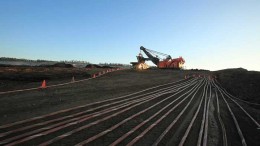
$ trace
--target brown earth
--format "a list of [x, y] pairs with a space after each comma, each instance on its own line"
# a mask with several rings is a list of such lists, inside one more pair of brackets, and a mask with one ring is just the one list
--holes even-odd
[[[171, 70], [164, 70], [152, 69], [143, 71], [125, 70], [108, 73], [102, 76], [87, 81], [61, 86], [9, 94], [4, 94], [0, 95], [0, 125], [2, 125], [50, 113], [61, 110], [111, 98], [117, 97], [138, 91], [147, 88], [184, 79], [185, 75], [199, 74], [202, 75], [210, 75], [211, 73], [207, 71], [193, 71]], [[101, 70], [91, 70], [72, 68], [40, 68], [32, 68], [5, 68], [5, 72], [1, 69], [0, 79], [1, 85], [1, 91], [6, 91], [14, 89], [37, 87], [41, 84], [42, 76], [47, 77], [47, 85], [67, 82], [71, 81], [71, 76], [75, 76], [75, 80], [88, 78], [92, 74]], [[202, 88], [200, 88], [196, 96], [188, 109], [176, 124], [163, 141], [170, 145], [178, 143], [181, 137], [184, 133], [199, 103], [199, 100], [202, 96]], [[230, 100], [228, 101], [236, 116], [238, 115], [238, 121], [249, 145], [258, 145], [257, 137], [259, 136], [259, 132], [255, 130], [255, 126], [241, 110]], [[208, 144], [213, 145], [222, 145], [221, 137], [221, 131], [219, 122], [216, 118], [216, 94], [212, 93], [212, 100], [210, 104], [209, 113], [209, 137]], [[221, 116], [227, 130], [228, 144], [233, 144], [240, 145], [240, 140], [233, 122], [224, 101], [221, 98], [219, 99]], [[143, 108], [151, 106], [161, 100], [157, 100], [146, 105], [141, 106], [130, 112], [117, 117], [107, 122], [99, 124], [99, 129], [95, 127], [90, 131], [96, 133], [100, 132], [110, 125], [117, 123]], [[203, 112], [203, 107], [199, 112], [198, 119], [195, 120], [195, 124], [188, 138], [187, 145], [192, 145], [196, 142]], [[104, 138], [107, 140], [100, 139], [100, 143], [108, 142], [110, 138], [119, 136], [118, 132], [128, 129], [134, 124], [139, 123], [150, 116], [154, 110], [140, 117], [140, 119], [130, 121], [129, 125], [112, 134]], [[170, 117], [165, 120], [166, 124], [162, 124], [157, 130], [162, 131], [176, 116], [184, 107], [188, 103], [185, 101]], [[138, 143], [138, 145], [149, 145], [161, 132], [156, 132], [155, 129], [145, 136], [144, 143]], [[259, 109], [253, 108], [246, 104], [242, 103], [240, 104], [259, 122]], [[74, 139], [65, 139], [61, 144], [68, 144], [73, 141], [80, 141], [80, 136], [84, 138], [85, 134], [84, 132], [79, 135], [74, 135]], [[232, 76], [227, 73], [223, 76], [223, 72], [214, 72], [223, 86], [225, 86], [224, 77]], [[169, 102], [166, 102], [155, 110], [157, 111]], [[29, 144], [37, 144], [40, 140], [36, 140]], [[240, 90], [248, 90], [242, 87]], [[23, 80], [18, 80], [21, 76]], [[208, 97], [210, 92], [208, 88]], [[33, 80], [25, 80], [29, 78]], [[212, 87], [212, 92], [215, 91]], [[146, 127], [150, 124], [149, 122]], [[45, 138], [48, 139], [47, 135]]]
[[[149, 70], [141, 71], [129, 70], [113, 72], [96, 79], [64, 86], [48, 88], [43, 90], [39, 89], [38, 90], [0, 95], [0, 116], [1, 114], [0, 124], [2, 124], [24, 119], [43, 114], [75, 106], [84, 104], [95, 101], [114, 97], [141, 90], [145, 88], [182, 79], [184, 79], [184, 74], [197, 73], [200, 71], [195, 71], [191, 72], [187, 71], [163, 70]], [[90, 75], [105, 69], [97, 69], [87, 70], [83, 68], [55, 68], [33, 67], [2, 67], [0, 73], [0, 91], [7, 91], [16, 89], [20, 89], [40, 87], [43, 79], [45, 79], [48, 85], [58, 84], [59, 83], [70, 82], [73, 75], [76, 80], [89, 78]]]
[[214, 73], [217, 77], [217, 79], [225, 89], [231, 93], [233, 95], [234, 95], [239, 98], [247, 101], [256, 103], [260, 103], [260, 72], [254, 71], [247, 71], [246, 69], [240, 68], [236, 68], [238, 69], [227, 69], [214, 72]]

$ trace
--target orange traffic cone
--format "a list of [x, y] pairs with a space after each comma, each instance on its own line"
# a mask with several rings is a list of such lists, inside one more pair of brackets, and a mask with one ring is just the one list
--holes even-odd
[[46, 88], [46, 82], [47, 81], [43, 80], [41, 88]]

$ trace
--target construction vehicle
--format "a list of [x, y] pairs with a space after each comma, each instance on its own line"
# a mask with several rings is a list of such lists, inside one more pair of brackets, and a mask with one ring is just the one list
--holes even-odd
[[[139, 66], [145, 64], [145, 61], [152, 61], [158, 68], [163, 69], [182, 69], [185, 62], [185, 60], [181, 57], [173, 59], [172, 58], [170, 55], [158, 52], [153, 50], [147, 49], [142, 46], [140, 48], [140, 52], [138, 56], [137, 57], [138, 62], [131, 62], [131, 63], [134, 67], [138, 69], [143, 69]], [[149, 58], [144, 58], [142, 54], [141, 53], [142, 50], [146, 55]], [[166, 58], [163, 58], [163, 59], [158, 56], [162, 56]]]
[[136, 56], [138, 61], [139, 62], [131, 62], [132, 65], [134, 69], [139, 70], [144, 70], [149, 68], [149, 64], [148, 66], [145, 62], [145, 59], [141, 53], [140, 52], [138, 56]]

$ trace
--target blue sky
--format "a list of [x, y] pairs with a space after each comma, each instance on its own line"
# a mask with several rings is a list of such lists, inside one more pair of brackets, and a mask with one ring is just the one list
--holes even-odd
[[229, 68], [242, 67], [251, 70], [260, 70], [260, 0], [254, 0], [177, 0], [0, 0], [0, 57], [12, 57], [34, 59], [63, 60], [82, 60], [89, 61], [93, 63], [107, 62], [116, 63], [128, 63], [132, 61], [136, 61], [136, 56], [139, 52], [139, 47], [143, 46], [150, 49], [169, 54], [173, 57], [177, 57], [182, 56], [186, 61], [186, 68], [200, 68], [214, 70]]

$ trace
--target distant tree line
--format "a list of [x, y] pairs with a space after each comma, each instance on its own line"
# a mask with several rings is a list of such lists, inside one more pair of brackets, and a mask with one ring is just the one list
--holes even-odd
[[[19, 58], [4, 57], [0, 57], [0, 61], [16, 61], [31, 62], [61, 62], [73, 64], [79, 63], [84, 64], [91, 64], [91, 63], [87, 61], [73, 60], [64, 60], [58, 61], [42, 60], [40, 59], [34, 60]], [[104, 66], [109, 66], [124, 67], [128, 67], [132, 66], [130, 64], [114, 63], [99, 63], [99, 65]]]
[[18, 61], [31, 62], [51, 62], [53, 61], [44, 60], [36, 59], [38, 60], [33, 60], [20, 58], [16, 58], [6, 57], [2, 57], [1, 56], [0, 61]]
[[72, 60], [62, 60], [64, 61], [60, 61], [58, 62], [71, 63], [79, 63], [86, 64], [90, 64], [90, 62], [86, 61]]
[[114, 63], [99, 63], [99, 65], [104, 66], [112, 66], [123, 67], [127, 67], [132, 66], [128, 64]]
[[16, 61], [31, 62], [57, 62], [72, 63], [83, 63], [88, 64], [90, 63], [86, 61], [72, 60], [67, 60], [57, 61], [43, 60], [40, 59], [34, 60], [19, 58], [4, 57], [0, 57], [0, 61]]

